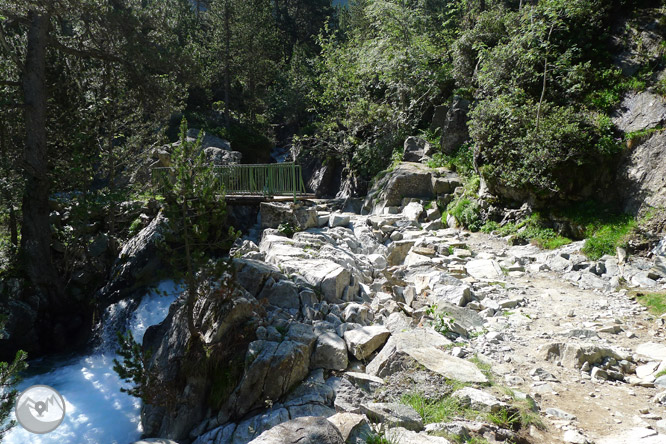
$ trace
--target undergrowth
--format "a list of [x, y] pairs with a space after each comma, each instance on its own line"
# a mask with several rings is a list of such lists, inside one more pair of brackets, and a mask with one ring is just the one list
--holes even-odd
[[[566, 209], [553, 212], [555, 218], [563, 218], [569, 221], [572, 226], [576, 226], [586, 241], [582, 251], [590, 260], [597, 260], [605, 255], [614, 255], [617, 247], [625, 247], [628, 239], [638, 225], [637, 220], [631, 215], [617, 212], [593, 202], [587, 202], [574, 205]], [[488, 233], [494, 233], [502, 237], [511, 236], [510, 243], [517, 244], [530, 242], [546, 249], [554, 249], [567, 244], [572, 240], [560, 234], [548, 226], [548, 218], [537, 212], [527, 218], [515, 223], [511, 222], [500, 226], [497, 222], [491, 221], [481, 227], [481, 231]]]
[[531, 242], [545, 249], [554, 249], [567, 244], [571, 243], [571, 239], [560, 235], [551, 228], [544, 227], [543, 219], [539, 213], [533, 213], [530, 217], [517, 223], [510, 223], [500, 226], [497, 222], [491, 221], [485, 224], [480, 230], [486, 233], [495, 233], [503, 237], [508, 236], [512, 236], [510, 244], [518, 244]]
[[[456, 172], [463, 177], [470, 177], [474, 175], [473, 156], [473, 146], [470, 144], [464, 144], [456, 151], [450, 155], [438, 152], [433, 155], [432, 159], [427, 162], [428, 167], [433, 168], [440, 168], [444, 167]], [[439, 144], [438, 140], [436, 143]]]
[[623, 213], [619, 213], [593, 202], [585, 202], [569, 208], [563, 215], [579, 226], [583, 227], [583, 231], [586, 241], [582, 251], [590, 260], [597, 260], [606, 254], [614, 255], [617, 247], [625, 247], [629, 236], [638, 224], [633, 216]]
[[480, 184], [480, 177], [476, 175], [467, 178], [463, 186], [463, 192], [458, 196], [448, 205], [447, 210], [442, 217], [442, 222], [446, 225], [446, 219], [448, 214], [454, 217], [459, 224], [471, 231], [478, 231], [482, 228], [482, 223], [480, 215], [480, 206], [477, 201]]

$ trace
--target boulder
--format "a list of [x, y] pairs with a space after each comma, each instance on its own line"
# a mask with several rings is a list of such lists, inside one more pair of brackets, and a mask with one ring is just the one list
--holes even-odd
[[462, 405], [478, 411], [489, 413], [496, 413], [502, 409], [508, 408], [508, 404], [500, 401], [494, 396], [486, 392], [470, 387], [466, 387], [453, 393], [453, 398], [458, 399], [461, 404]]
[[408, 369], [418, 364], [422, 365], [431, 371], [439, 374], [447, 378], [465, 382], [471, 382], [486, 383], [487, 379], [476, 366], [468, 361], [450, 356], [440, 349], [452, 343], [443, 336], [429, 329], [418, 328], [414, 330], [397, 333], [391, 336], [379, 354], [368, 364], [366, 371], [370, 374], [382, 377], [387, 377], [399, 371]]
[[556, 418], [561, 419], [572, 421], [577, 419], [575, 415], [569, 413], [557, 408], [548, 408], [545, 410], [545, 414]]
[[[640, 140], [636, 140], [631, 150], [627, 150], [619, 166], [617, 177], [616, 188], [624, 204], [624, 210], [632, 213], [651, 208], [661, 208], [666, 206], [666, 189], [663, 179], [666, 175], [666, 131], [659, 131]], [[656, 219], [652, 221], [652, 225], [657, 227], [659, 222], [663, 223], [663, 216], [656, 214]]]
[[388, 424], [399, 427], [403, 427], [409, 430], [416, 431], [420, 431], [424, 429], [422, 419], [418, 413], [411, 407], [407, 405], [398, 403], [376, 403], [366, 403], [361, 406], [361, 410], [372, 422], [376, 422]]
[[457, 150], [464, 143], [469, 139], [469, 133], [467, 123], [468, 119], [467, 117], [469, 110], [470, 103], [468, 100], [455, 96], [452, 103], [447, 111], [446, 117], [441, 128], [441, 148], [444, 153], [451, 154]]
[[426, 166], [418, 163], [402, 162], [389, 172], [381, 179], [377, 181], [369, 192], [365, 204], [366, 207], [372, 208], [373, 214], [382, 214], [385, 207], [396, 207], [401, 206], [403, 198], [419, 198], [427, 200], [431, 200], [435, 197], [432, 188], [432, 170]]
[[465, 266], [465, 268], [468, 274], [476, 279], [496, 279], [502, 277], [503, 275], [502, 269], [497, 261], [488, 259], [478, 259], [469, 261]]
[[541, 357], [545, 360], [561, 361], [564, 366], [579, 369], [586, 361], [591, 365], [600, 364], [605, 358], [613, 358], [620, 362], [628, 358], [619, 352], [609, 348], [591, 344], [561, 343], [553, 343], [543, 347], [540, 353]]
[[613, 118], [613, 122], [619, 130], [629, 133], [657, 127], [666, 123], [666, 99], [662, 96], [649, 91], [644, 91], [640, 92], [631, 92], [624, 97], [620, 106], [619, 110]]
[[423, 432], [419, 433], [400, 427], [394, 427], [396, 428], [391, 428], [386, 432], [386, 436], [390, 442], [393, 442], [403, 444], [452, 444], [446, 438], [429, 435]]
[[240, 164], [242, 157], [242, 153], [235, 151], [231, 151], [215, 147], [209, 147], [204, 149], [204, 155], [206, 159], [210, 164], [217, 165], [225, 165]]
[[279, 280], [284, 277], [277, 267], [262, 261], [247, 259], [234, 259], [233, 262], [236, 272], [236, 282], [254, 296], [258, 295], [261, 290], [268, 279]]
[[287, 336], [282, 342], [277, 342], [262, 340], [253, 341], [249, 346], [245, 357], [246, 367], [240, 382], [218, 413], [218, 421], [223, 424], [233, 417], [241, 416], [260, 405], [267, 399], [276, 400], [287, 393], [306, 377], [308, 373], [310, 356], [315, 339], [314, 334], [305, 344]]
[[432, 153], [432, 149], [429, 143], [425, 140], [419, 137], [410, 136], [406, 139], [404, 143], [403, 160], [406, 162], [421, 162], [426, 153]]
[[[276, 407], [265, 412], [254, 416], [240, 422], [237, 427], [233, 428], [230, 426], [236, 426], [233, 423], [226, 428], [221, 430], [221, 434], [217, 441], [205, 442], [200, 444], [246, 444], [266, 431], [290, 419], [288, 410], [282, 407]], [[231, 435], [226, 442], [223, 439], [228, 435], [231, 430]]]
[[412, 202], [405, 206], [402, 212], [403, 216], [408, 220], [414, 221], [418, 221], [421, 217], [424, 211], [423, 205], [417, 202]]
[[291, 281], [287, 280], [274, 281], [271, 277], [266, 282], [262, 290], [257, 297], [259, 299], [267, 299], [271, 305], [285, 309], [294, 309], [298, 310], [300, 307], [300, 300], [297, 285]]
[[462, 307], [466, 306], [473, 298], [470, 287], [466, 285], [461, 285], [457, 286], [451, 285], [437, 285], [432, 291], [428, 297], [429, 301], [439, 306], [444, 303], [447, 303]]
[[350, 443], [355, 444], [358, 442], [364, 442], [364, 438], [368, 436], [372, 433], [365, 415], [352, 413], [338, 413], [328, 418], [328, 419], [339, 431], [345, 443]]
[[648, 342], [639, 345], [636, 349], [636, 353], [644, 356], [656, 361], [662, 361], [666, 360], [666, 345], [652, 342]]
[[330, 228], [337, 227], [345, 227], [349, 225], [350, 221], [350, 216], [347, 214], [335, 213], [335, 212], [330, 214], [328, 224]]
[[[202, 137], [202, 148], [205, 149], [211, 147], [220, 148], [224, 150], [230, 150], [231, 148], [230, 143], [227, 141], [204, 131], [204, 135]], [[189, 142], [192, 142], [199, 136], [200, 130], [195, 128], [190, 128], [187, 133], [187, 138]]]
[[158, 271], [163, 267], [161, 257], [158, 253], [158, 244], [164, 237], [168, 224], [167, 220], [161, 213], [123, 246], [110, 272], [111, 279], [98, 293], [98, 298], [105, 301], [108, 305], [125, 297], [140, 286], [153, 283], [157, 280], [159, 275]]
[[310, 364], [311, 368], [321, 368], [329, 370], [334, 370], [341, 371], [346, 369], [348, 365], [348, 355], [345, 341], [335, 333], [327, 331], [318, 336]]
[[279, 225], [289, 223], [296, 229], [303, 230], [318, 226], [318, 216], [315, 208], [306, 207], [301, 204], [269, 202], [262, 202], [260, 205], [260, 210], [261, 226], [263, 229], [268, 228], [278, 228]]
[[338, 430], [333, 424], [322, 417], [301, 417], [281, 424], [263, 433], [258, 437], [250, 442], [250, 444], [345, 444], [342, 436]]
[[357, 359], [361, 360], [370, 356], [373, 352], [384, 344], [390, 335], [390, 331], [382, 326], [369, 326], [346, 331], [344, 334], [344, 339], [347, 345], [349, 352], [353, 354]]
[[389, 244], [389, 253], [387, 259], [388, 265], [391, 266], [398, 265], [402, 264], [413, 246], [414, 246], [415, 242], [414, 240], [399, 240]]
[[335, 392], [331, 386], [326, 384], [323, 369], [317, 369], [312, 371], [308, 377], [285, 398], [283, 405], [288, 409], [291, 420], [298, 417], [315, 416], [319, 416], [328, 417], [336, 413], [333, 404], [335, 397]]

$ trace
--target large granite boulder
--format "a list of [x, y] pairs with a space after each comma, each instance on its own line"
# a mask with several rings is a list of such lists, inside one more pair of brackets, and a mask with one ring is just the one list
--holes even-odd
[[164, 239], [168, 222], [166, 218], [161, 213], [123, 246], [110, 272], [111, 279], [98, 293], [98, 297], [108, 305], [125, 297], [142, 285], [147, 285], [155, 282], [159, 276], [158, 272], [162, 267], [162, 260], [158, 250], [158, 243]]
[[261, 228], [277, 228], [282, 224], [290, 224], [296, 229], [303, 230], [318, 226], [318, 218], [316, 209], [307, 207], [300, 203], [289, 203], [267, 202], [261, 202], [260, 207]]
[[451, 154], [470, 138], [467, 124], [470, 101], [459, 97], [454, 97], [453, 103], [447, 110], [446, 116], [441, 127], [441, 147], [443, 152], [447, 154]]
[[251, 441], [250, 444], [344, 444], [344, 440], [337, 428], [323, 417], [302, 417], [281, 424], [263, 433], [257, 438]]
[[618, 129], [626, 133], [630, 133], [658, 127], [666, 123], [666, 99], [660, 95], [647, 91], [635, 93], [633, 92], [628, 94], [623, 99], [619, 109], [613, 118], [613, 122]]
[[432, 183], [432, 176], [433, 170], [422, 164], [409, 162], [402, 162], [389, 172], [382, 178], [376, 182], [368, 193], [365, 206], [373, 209], [373, 214], [379, 214], [383, 212], [383, 208], [401, 206], [403, 198], [419, 198], [429, 200], [434, 198]]
[[419, 364], [431, 371], [450, 379], [466, 382], [486, 383], [487, 379], [474, 364], [468, 361], [454, 357], [441, 350], [452, 343], [449, 340], [430, 329], [416, 329], [411, 331], [400, 332], [392, 335], [377, 356], [368, 364], [366, 371], [370, 374], [381, 377], [387, 377], [397, 372], [409, 369]]

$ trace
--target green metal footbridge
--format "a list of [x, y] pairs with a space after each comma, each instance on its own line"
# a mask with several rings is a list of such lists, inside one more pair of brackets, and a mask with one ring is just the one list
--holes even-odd
[[[294, 163], [277, 163], [275, 164], [244, 164], [217, 166], [212, 167], [214, 173], [224, 187], [227, 199], [236, 200], [271, 199], [277, 197], [291, 197], [295, 200], [299, 197], [308, 197], [303, 180], [301, 166]], [[153, 183], [159, 186], [165, 183], [164, 178], [170, 175], [171, 167], [153, 168], [152, 173]]]

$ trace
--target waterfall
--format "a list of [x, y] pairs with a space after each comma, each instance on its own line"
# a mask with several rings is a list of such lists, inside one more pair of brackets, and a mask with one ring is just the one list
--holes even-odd
[[3, 442], [10, 444], [129, 444], [139, 439], [142, 431], [140, 421], [140, 400], [119, 391], [124, 385], [113, 370], [113, 359], [117, 358], [115, 347], [118, 330], [131, 331], [136, 341], [141, 342], [148, 327], [159, 323], [167, 316], [170, 305], [177, 299], [180, 289], [173, 281], [164, 281], [158, 285], [157, 291], [151, 291], [144, 296], [134, 311], [130, 309], [136, 305], [125, 300], [109, 306], [105, 312], [99, 344], [87, 355], [32, 362], [25, 379], [19, 384], [19, 391], [33, 385], [43, 384], [51, 386], [60, 392], [65, 399], [66, 416], [62, 424], [53, 432], [43, 435], [31, 434], [18, 424], [7, 434]]

